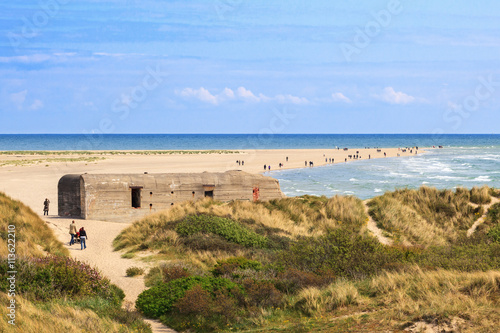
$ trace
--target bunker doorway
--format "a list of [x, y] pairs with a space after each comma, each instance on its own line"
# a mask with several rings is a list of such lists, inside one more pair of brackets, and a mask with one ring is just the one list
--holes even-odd
[[131, 203], [133, 208], [140, 208], [141, 206], [141, 188], [132, 188], [131, 191]]
[[207, 197], [212, 198], [214, 197], [214, 193], [215, 185], [211, 184], [207, 184], [203, 185], [204, 192], [204, 196]]

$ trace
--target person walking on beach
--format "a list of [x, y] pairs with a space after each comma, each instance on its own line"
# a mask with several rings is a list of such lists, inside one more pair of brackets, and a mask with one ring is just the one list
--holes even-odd
[[44, 214], [44, 216], [47, 215], [48, 217], [49, 207], [50, 202], [48, 198], [46, 198], [43, 204], [44, 206], [43, 210]]
[[70, 225], [69, 230], [69, 234], [71, 235], [71, 239], [69, 244], [70, 246], [74, 244], [75, 242], [75, 235], [77, 232], [77, 231], [74, 219]]
[[264, 166], [264, 171], [266, 171], [267, 167], [266, 163]]
[[88, 239], [87, 237], [86, 230], [85, 232], [84, 227], [81, 227], [79, 231], [81, 247], [81, 250], [86, 249], [86, 239]]

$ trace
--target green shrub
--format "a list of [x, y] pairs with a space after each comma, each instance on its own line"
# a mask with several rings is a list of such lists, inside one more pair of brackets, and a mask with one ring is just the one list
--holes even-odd
[[228, 241], [247, 247], [263, 248], [267, 247], [267, 238], [258, 234], [251, 230], [246, 228], [237, 222], [228, 218], [209, 215], [190, 215], [183, 219], [176, 228], [176, 232], [181, 236], [184, 237], [198, 233], [212, 233], [220, 236]]
[[[99, 271], [86, 264], [71, 258], [57, 257], [46, 257], [40, 258], [17, 259], [16, 264], [17, 276], [16, 274], [17, 292], [31, 300], [37, 300], [46, 301], [58, 298], [79, 298], [89, 296], [96, 296], [108, 299], [115, 299], [116, 289], [111, 287], [110, 281], [102, 276]], [[7, 259], [0, 260], [0, 290], [8, 290], [7, 286], [8, 282], [7, 278], [9, 269]]]
[[225, 291], [229, 292], [234, 288], [240, 287], [226, 278], [192, 276], [171, 281], [167, 283], [163, 283], [156, 285], [140, 294], [136, 301], [136, 307], [148, 317], [157, 318], [172, 311], [173, 305], [186, 294], [186, 292], [196, 285], [200, 285], [204, 290], [215, 296], [215, 291]]
[[238, 314], [243, 314], [243, 310], [238, 307], [238, 298], [231, 293], [238, 295], [242, 293], [238, 288], [234, 289], [230, 293], [226, 291], [217, 290], [213, 296], [199, 285], [196, 285], [186, 292], [184, 296], [175, 302], [173, 310], [174, 314], [161, 316], [161, 320], [169, 326], [179, 330], [184, 330], [187, 322], [190, 329], [199, 332], [221, 331], [221, 329], [225, 328], [237, 319]]
[[383, 266], [389, 261], [388, 253], [384, 251], [383, 246], [376, 239], [370, 238], [365, 238], [359, 235], [354, 235], [349, 231], [340, 229], [336, 229], [329, 232], [325, 235], [317, 238], [303, 238], [298, 240], [295, 244], [291, 246], [289, 251], [284, 251], [278, 255], [279, 259], [285, 267], [294, 268], [300, 271], [313, 272], [319, 274], [326, 271], [331, 271], [335, 276], [359, 278], [379, 272]]
[[236, 269], [249, 269], [259, 271], [262, 269], [262, 264], [257, 261], [247, 259], [243, 257], [233, 257], [235, 258], [230, 258], [222, 261], [218, 261], [211, 272], [215, 277], [233, 273]]
[[488, 236], [493, 242], [500, 243], [500, 224], [496, 224], [494, 227], [490, 228], [490, 229], [487, 233]]
[[244, 248], [243, 246], [229, 241], [218, 235], [214, 234], [198, 233], [193, 234], [180, 238], [179, 243], [192, 250], [197, 251], [224, 251], [230, 253], [235, 253], [239, 250]]
[[144, 273], [144, 269], [139, 267], [129, 267], [126, 271], [126, 276], [131, 277], [139, 275], [143, 275]]
[[486, 222], [489, 224], [495, 224], [500, 223], [500, 203], [499, 203], [492, 205], [489, 209], [486, 218]]

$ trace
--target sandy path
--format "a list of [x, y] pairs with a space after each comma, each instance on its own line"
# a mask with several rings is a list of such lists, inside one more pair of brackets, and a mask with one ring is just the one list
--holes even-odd
[[383, 230], [379, 228], [378, 227], [376, 223], [370, 215], [369, 212], [369, 207], [367, 204], [370, 200], [371, 199], [366, 199], [368, 200], [363, 201], [365, 212], [366, 213], [368, 217], [367, 226], [368, 230], [379, 240], [379, 242], [385, 245], [389, 245], [389, 246], [393, 244], [393, 240], [384, 236], [383, 234]]
[[[69, 233], [69, 226], [72, 220], [53, 216], [44, 218], [60, 241], [69, 249], [71, 257], [78, 259], [98, 268], [112, 282], [124, 290], [125, 294], [124, 306], [135, 307], [135, 301], [137, 297], [145, 288], [143, 277], [126, 277], [126, 269], [132, 266], [141, 267], [147, 272], [149, 266], [141, 261], [121, 258], [121, 253], [112, 251], [112, 240], [129, 224], [89, 220], [83, 220], [79, 219], [75, 220], [78, 229], [83, 226], [88, 234], [87, 249], [81, 250], [81, 244], [68, 245], [70, 238]], [[154, 332], [166, 332], [171, 333], [175, 332], [157, 321], [148, 321], [152, 326]]]
[[[492, 196], [491, 198], [491, 202], [488, 204], [483, 206], [485, 210], [484, 214], [477, 220], [475, 222], [467, 231], [467, 237], [471, 237], [479, 225], [483, 223], [487, 215], [489, 208], [493, 205], [499, 202], [500, 202], [500, 199]], [[478, 205], [473, 205], [476, 206]]]

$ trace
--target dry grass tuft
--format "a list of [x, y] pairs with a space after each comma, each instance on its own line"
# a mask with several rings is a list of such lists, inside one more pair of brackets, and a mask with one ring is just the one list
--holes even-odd
[[313, 315], [321, 312], [332, 311], [338, 308], [345, 307], [352, 305], [357, 305], [366, 302], [364, 298], [359, 294], [358, 290], [353, 282], [341, 279], [322, 289], [315, 287], [304, 288], [299, 292], [295, 306], [297, 308], [307, 315]]
[[41, 218], [21, 202], [14, 200], [0, 192], [0, 256], [7, 256], [8, 252], [7, 240], [8, 238], [8, 229], [9, 225], [15, 225], [16, 249], [16, 255], [20, 257], [26, 256], [42, 257], [47, 254], [60, 255], [69, 255], [68, 250], [57, 240], [52, 231]]
[[476, 188], [469, 190], [458, 187], [455, 192], [448, 190], [440, 190], [423, 186], [417, 190], [402, 189], [387, 193], [373, 199], [369, 202], [370, 212], [379, 227], [388, 231], [396, 236], [396, 240], [402, 243], [408, 242], [414, 245], [429, 246], [441, 246], [455, 241], [465, 234], [477, 218], [481, 215], [482, 207], [471, 205], [471, 201], [479, 203], [485, 203], [491, 200], [488, 187]]
[[500, 309], [499, 305], [500, 289], [500, 272], [496, 271], [467, 273], [446, 270], [424, 271], [417, 267], [413, 267], [407, 271], [400, 273], [385, 273], [371, 280], [369, 288], [369, 292], [373, 295], [378, 305], [391, 310], [385, 314], [398, 321], [417, 321], [423, 318], [434, 320], [444, 320], [455, 316], [468, 319], [470, 327], [474, 327], [479, 331], [495, 331], [500, 320]]
[[[110, 319], [105, 317], [101, 318], [93, 311], [56, 303], [47, 303], [42, 306], [37, 306], [18, 295], [16, 297], [16, 317], [15, 326], [8, 323], [9, 317], [7, 317], [8, 311], [7, 306], [2, 306], [0, 310], [0, 314], [2, 318], [0, 322], [0, 332], [9, 332], [24, 333], [28, 332], [47, 333], [86, 332], [133, 332], [135, 331]], [[9, 304], [10, 298], [4, 293], [0, 291], [0, 303], [5, 304]]]

